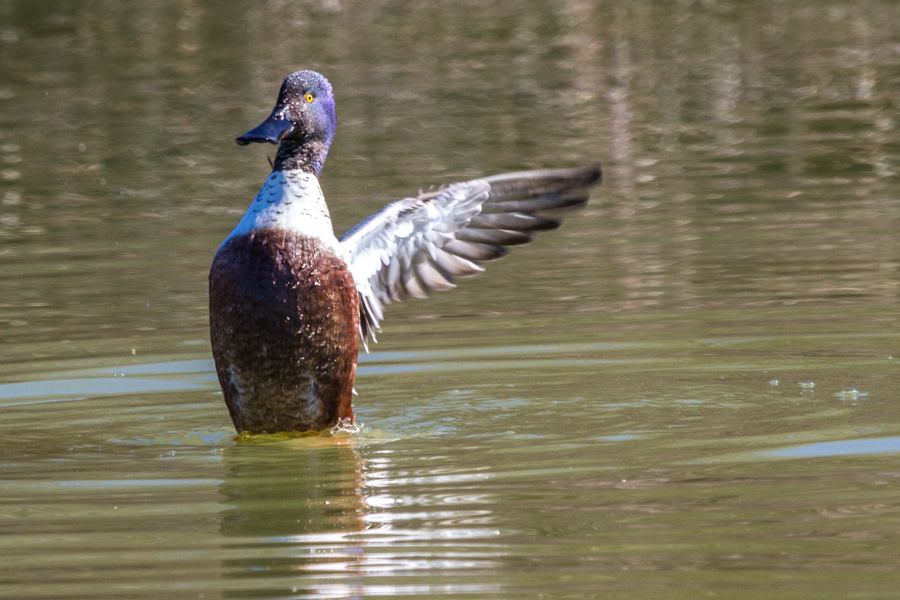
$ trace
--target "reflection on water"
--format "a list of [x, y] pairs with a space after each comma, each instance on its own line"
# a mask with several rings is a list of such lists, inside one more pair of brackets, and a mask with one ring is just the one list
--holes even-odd
[[[422, 463], [412, 471], [397, 470], [392, 450], [366, 440], [305, 437], [287, 441], [267, 441], [265, 436], [227, 448], [224, 454], [226, 475], [218, 490], [226, 507], [221, 516], [221, 532], [226, 539], [222, 572], [229, 582], [225, 597], [270, 597], [274, 594], [332, 598], [390, 594], [459, 593], [494, 593], [500, 589], [498, 585], [466, 583], [475, 573], [489, 573], [498, 568], [505, 551], [490, 542], [501, 534], [491, 524], [493, 520], [486, 497], [463, 493], [464, 488], [488, 475], [463, 473]], [[436, 571], [454, 577], [437, 585], [425, 583], [409, 584], [409, 577]]]
[[876, 439], [848, 440], [810, 444], [778, 450], [761, 454], [763, 456], [786, 458], [805, 458], [878, 453], [900, 453], [900, 438], [881, 438]]
[[[254, 595], [242, 584], [236, 584], [234, 597], [272, 597], [272, 582], [285, 581], [284, 594], [312, 594], [323, 587], [322, 574], [342, 575], [361, 571], [359, 565], [364, 561], [363, 540], [345, 534], [364, 531], [366, 519], [365, 477], [360, 456], [349, 440], [330, 438], [300, 438], [289, 442], [283, 441], [273, 448], [263, 448], [257, 443], [241, 443], [228, 448], [224, 454], [226, 474], [219, 490], [226, 508], [221, 517], [221, 534], [235, 540], [226, 543], [226, 549], [240, 551], [227, 553], [237, 557], [223, 560], [222, 571], [225, 578], [251, 581], [263, 579], [266, 591]], [[355, 586], [344, 581], [340, 586], [340, 594], [328, 593], [325, 597], [338, 597], [342, 594], [362, 596], [361, 582]], [[296, 585], [309, 575], [308, 589]]]
[[[897, 342], [900, 50], [900, 3], [881, 0], [638, 3], [588, 0], [421, 3], [392, 2], [151, 0], [146, 2], [0, 0], [0, 545], [0, 598], [362, 597], [367, 596], [732, 598], [894, 597], [898, 588]], [[360, 364], [355, 412], [368, 429], [345, 438], [236, 442], [209, 361], [206, 288], [208, 262], [268, 173], [265, 148], [240, 149], [232, 139], [266, 115], [282, 76], [298, 68], [321, 69], [335, 85], [339, 129], [322, 182], [339, 230], [421, 187], [507, 170], [603, 162], [606, 178], [589, 206], [531, 247], [518, 249], [455, 292], [389, 307], [379, 345]]]

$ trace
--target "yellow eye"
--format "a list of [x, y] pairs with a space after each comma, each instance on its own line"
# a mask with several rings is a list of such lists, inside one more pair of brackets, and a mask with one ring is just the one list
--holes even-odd
[[305, 98], [308, 103], [311, 103], [313, 100], [313, 95], [310, 93], [308, 93]]

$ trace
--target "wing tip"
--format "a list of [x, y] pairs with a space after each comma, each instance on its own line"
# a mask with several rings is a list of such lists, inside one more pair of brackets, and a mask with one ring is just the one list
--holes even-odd
[[588, 170], [588, 180], [586, 185], [598, 185], [602, 183], [603, 175], [602, 170], [602, 166], [599, 162], [586, 167]]

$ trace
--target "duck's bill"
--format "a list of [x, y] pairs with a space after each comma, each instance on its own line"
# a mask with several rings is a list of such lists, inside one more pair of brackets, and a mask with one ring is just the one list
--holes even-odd
[[284, 119], [271, 116], [262, 123], [242, 136], [236, 138], [236, 142], [240, 145], [247, 145], [251, 143], [267, 143], [278, 144], [285, 136], [289, 134], [293, 127], [293, 122]]

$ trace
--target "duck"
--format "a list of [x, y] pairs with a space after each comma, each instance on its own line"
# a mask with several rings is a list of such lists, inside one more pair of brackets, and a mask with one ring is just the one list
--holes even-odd
[[238, 433], [326, 432], [339, 425], [354, 423], [352, 399], [360, 345], [368, 352], [389, 303], [454, 288], [457, 279], [482, 273], [484, 263], [505, 256], [508, 247], [531, 242], [537, 232], [555, 229], [562, 223], [555, 212], [581, 207], [589, 201], [591, 188], [601, 182], [600, 165], [508, 173], [444, 185], [389, 204], [337, 238], [319, 180], [336, 129], [335, 100], [331, 83], [318, 72], [302, 69], [284, 78], [273, 111], [262, 123], [236, 139], [238, 144], [267, 143], [278, 145], [271, 172], [244, 215], [216, 251], [209, 273], [209, 310], [210, 340], [218, 379], [231, 418]]

